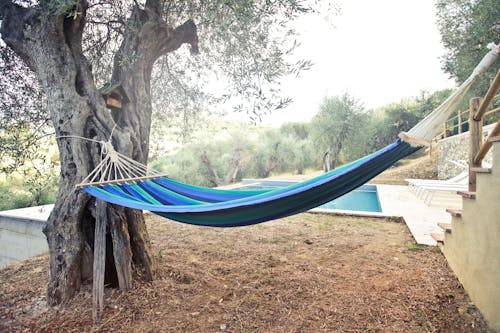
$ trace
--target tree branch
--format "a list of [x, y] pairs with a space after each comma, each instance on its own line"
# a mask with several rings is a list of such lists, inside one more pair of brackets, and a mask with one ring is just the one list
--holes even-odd
[[144, 7], [145, 7], [145, 10], [151, 18], [151, 15], [159, 19], [160, 18], [161, 8], [162, 7], [160, 1], [156, 0], [147, 0]]
[[0, 29], [0, 33], [5, 43], [11, 47], [23, 60], [31, 69], [33, 69], [33, 65], [30, 60], [28, 53], [25, 49], [24, 42], [25, 38], [23, 34], [25, 23], [30, 20], [33, 15], [33, 11], [28, 8], [24, 8], [7, 0], [0, 0], [0, 19], [2, 23]]
[[[193, 20], [189, 19], [184, 23], [173, 31], [181, 36], [180, 43], [177, 48], [181, 45], [185, 43], [190, 44], [191, 48], [191, 54], [199, 54], [198, 42], [197, 27]], [[167, 53], [172, 51], [166, 50]]]
[[153, 62], [161, 56], [174, 51], [181, 47], [183, 43], [190, 44], [191, 48], [191, 54], [195, 55], [199, 53], [198, 42], [197, 27], [193, 20], [189, 19], [181, 25], [174, 29], [170, 28], [164, 22], [150, 21], [144, 24], [139, 35], [141, 47], [140, 50], [147, 50], [146, 53], [151, 52]]
[[232, 183], [236, 178], [240, 168], [241, 160], [240, 149], [236, 149], [233, 154], [233, 156], [231, 160], [231, 166], [225, 178], [224, 179], [224, 184], [222, 185], [226, 185]]
[[221, 182], [216, 170], [212, 165], [210, 160], [206, 152], [203, 152], [201, 159], [203, 163], [207, 168], [209, 172], [210, 177], [210, 181], [213, 185], [218, 186], [222, 185], [221, 184]]

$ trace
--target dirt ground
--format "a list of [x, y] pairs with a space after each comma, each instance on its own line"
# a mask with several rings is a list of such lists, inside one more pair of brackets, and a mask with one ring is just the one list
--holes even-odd
[[0, 271], [0, 332], [291, 332], [490, 332], [483, 318], [449, 268], [444, 257], [437, 247], [423, 247], [415, 244], [405, 224], [391, 219], [364, 218], [304, 213], [284, 219], [249, 227], [222, 229], [188, 226], [151, 215], [147, 219], [154, 252], [156, 280], [151, 283], [137, 283], [129, 293], [107, 288], [103, 318], [99, 325], [92, 325], [91, 286], [86, 286], [74, 299], [64, 306], [49, 308], [45, 303], [48, 257], [43, 256], [11, 265]]

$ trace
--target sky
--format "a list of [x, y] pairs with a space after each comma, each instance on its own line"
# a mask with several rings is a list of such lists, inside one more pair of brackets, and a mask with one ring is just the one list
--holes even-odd
[[376, 108], [406, 98], [418, 96], [422, 90], [432, 91], [453, 87], [454, 83], [441, 69], [440, 58], [444, 53], [436, 23], [434, 0], [337, 0], [341, 10], [340, 16], [333, 17], [330, 24], [319, 17], [305, 17], [298, 22], [297, 28], [300, 32], [302, 44], [295, 54], [300, 58], [310, 59], [314, 64], [313, 68], [302, 73], [299, 78], [287, 78], [282, 84], [283, 95], [291, 97], [294, 103], [285, 109], [275, 111], [270, 115], [263, 116], [262, 125], [278, 125], [288, 121], [308, 121], [316, 114], [324, 97], [347, 93], [361, 101], [366, 109]]

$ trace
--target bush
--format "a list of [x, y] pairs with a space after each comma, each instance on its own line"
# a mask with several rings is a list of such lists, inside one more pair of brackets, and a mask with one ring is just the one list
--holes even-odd
[[9, 184], [3, 181], [0, 185], [0, 210], [7, 210], [26, 207], [30, 206], [31, 201], [31, 197], [30, 193], [14, 188]]
[[32, 170], [24, 173], [24, 177], [14, 174], [9, 175], [4, 178], [6, 179], [0, 182], [0, 210], [7, 210], [28, 207], [37, 206], [47, 204], [54, 203], [56, 199], [58, 188], [58, 178], [53, 168], [45, 173], [36, 172]]

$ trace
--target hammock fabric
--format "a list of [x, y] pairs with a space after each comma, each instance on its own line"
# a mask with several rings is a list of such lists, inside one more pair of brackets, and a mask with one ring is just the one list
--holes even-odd
[[86, 186], [82, 187], [86, 192], [99, 199], [112, 203], [132, 208], [151, 211], [161, 216], [181, 222], [197, 225], [217, 227], [232, 227], [249, 225], [284, 217], [305, 211], [321, 205], [357, 188], [389, 167], [395, 162], [419, 149], [399, 140], [385, 148], [354, 162], [312, 179], [282, 188], [271, 190], [242, 191], [236, 190], [217, 190], [189, 185], [174, 181], [165, 177], [153, 178], [135, 182], [130, 184], [109, 184]]

